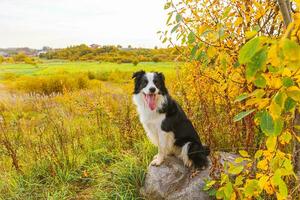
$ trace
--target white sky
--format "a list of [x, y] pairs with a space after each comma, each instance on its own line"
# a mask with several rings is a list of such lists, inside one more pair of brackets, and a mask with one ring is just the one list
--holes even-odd
[[125, 47], [130, 44], [135, 47], [147, 47], [162, 46], [162, 45], [156, 32], [165, 28], [166, 14], [163, 8], [165, 0], [0, 0], [0, 48], [11, 47], [24, 47], [41, 48], [42, 46], [63, 47], [70, 45], [85, 43], [90, 44], [94, 43], [103, 45], [108, 44], [116, 45], [119, 44]]

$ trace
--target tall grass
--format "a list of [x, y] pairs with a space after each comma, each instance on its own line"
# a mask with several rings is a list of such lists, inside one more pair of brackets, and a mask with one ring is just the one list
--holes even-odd
[[[155, 149], [145, 138], [142, 128], [138, 122], [137, 116], [132, 107], [130, 92], [112, 93], [113, 88], [105, 88], [101, 85], [95, 89], [75, 91], [51, 97], [34, 95], [27, 98], [16, 98], [14, 102], [2, 101], [0, 108], [1, 127], [0, 148], [1, 174], [0, 195], [2, 199], [90, 199], [140, 199], [138, 191], [143, 182], [146, 165], [155, 153]], [[121, 89], [127, 90], [127, 86]]]

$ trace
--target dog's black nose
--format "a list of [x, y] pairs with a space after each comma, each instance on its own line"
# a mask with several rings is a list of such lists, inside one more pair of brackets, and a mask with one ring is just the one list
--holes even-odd
[[154, 87], [150, 87], [152, 88], [149, 88], [150, 93], [154, 93], [156, 90], [156, 88]]

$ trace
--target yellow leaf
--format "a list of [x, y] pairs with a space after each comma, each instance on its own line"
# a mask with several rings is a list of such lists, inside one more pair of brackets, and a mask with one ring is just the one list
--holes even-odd
[[264, 186], [264, 190], [270, 195], [274, 194], [274, 190], [271, 184], [269, 183], [268, 183]]
[[269, 52], [268, 53], [268, 59], [273, 66], [276, 67], [280, 66], [281, 62], [279, 57], [277, 53], [278, 51], [278, 46], [276, 45], [272, 45], [270, 48]]
[[235, 26], [239, 26], [241, 23], [242, 25], [243, 19], [242, 17], [238, 17], [234, 24]]
[[291, 77], [291, 72], [288, 68], [284, 68], [282, 73], [282, 77], [283, 76]]
[[257, 34], [257, 31], [253, 30], [255, 31], [247, 31], [245, 34], [247, 39], [251, 39], [253, 37]]
[[299, 143], [300, 141], [300, 137], [298, 136], [296, 136], [296, 138], [298, 141]]
[[240, 150], [239, 152], [241, 156], [246, 157], [250, 157], [247, 151], [243, 150]]
[[276, 89], [279, 89], [282, 85], [281, 79], [279, 78], [273, 78], [271, 79], [270, 80], [269, 84], [272, 88]]
[[263, 98], [265, 99], [261, 99], [258, 105], [258, 109], [260, 110], [266, 107], [269, 103], [269, 98]]
[[269, 177], [266, 175], [262, 175], [259, 179], [259, 185], [262, 190], [264, 188], [266, 184], [268, 184]]
[[265, 159], [260, 161], [257, 163], [257, 168], [264, 170], [267, 170], [268, 168], [268, 161]]
[[296, 86], [292, 86], [288, 88], [287, 91], [287, 95], [292, 98], [292, 99], [296, 101], [300, 101], [300, 89]]
[[268, 150], [272, 152], [275, 150], [276, 145], [277, 141], [277, 137], [273, 136], [269, 136], [266, 141], [266, 145]]
[[255, 154], [254, 158], [257, 159], [261, 157], [263, 153], [263, 151], [262, 150], [258, 150]]
[[281, 107], [273, 100], [271, 103], [270, 107], [269, 108], [270, 113], [273, 118], [274, 119], [278, 119], [276, 118], [280, 117], [281, 113]]
[[238, 186], [243, 184], [243, 181], [244, 177], [240, 175], [236, 177], [238, 178], [235, 179], [235, 184], [233, 185]]
[[230, 200], [236, 200], [236, 195], [234, 191], [231, 195]]
[[216, 51], [217, 52], [215, 47], [211, 46], [207, 49], [207, 56], [210, 58], [214, 57], [216, 55]]
[[249, 99], [247, 100], [245, 105], [247, 106], [251, 106], [259, 103], [260, 101], [261, 103], [261, 99], [255, 98], [251, 98], [253, 99]]
[[292, 138], [292, 136], [290, 132], [287, 131], [283, 133], [279, 138], [280, 143], [284, 145], [284, 144], [288, 144]]

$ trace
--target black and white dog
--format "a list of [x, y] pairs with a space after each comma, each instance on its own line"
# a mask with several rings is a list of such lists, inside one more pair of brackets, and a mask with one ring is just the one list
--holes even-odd
[[163, 73], [139, 71], [134, 73], [132, 78], [134, 78], [135, 82], [133, 100], [137, 107], [141, 122], [151, 142], [158, 147], [158, 153], [150, 164], [159, 166], [167, 155], [173, 154], [183, 160], [184, 164], [188, 167], [193, 165], [197, 168], [202, 168], [208, 165], [208, 161], [207, 156], [209, 155], [210, 151], [208, 147], [202, 145], [199, 137], [194, 127], [178, 103], [171, 98], [165, 85], [165, 79]]

